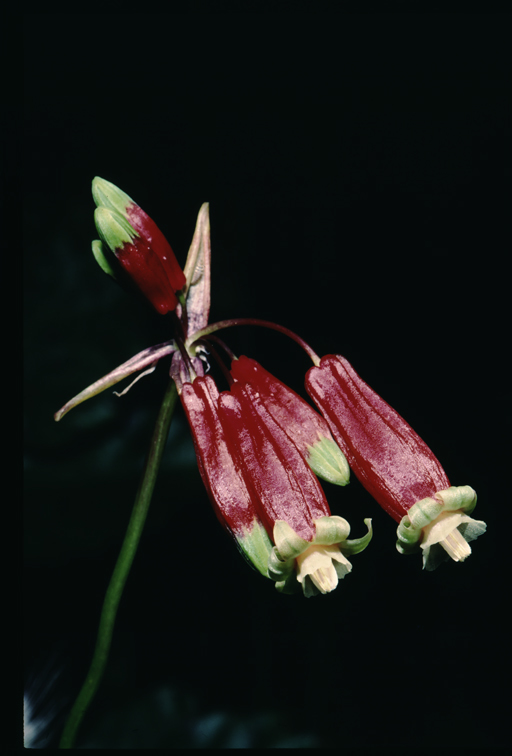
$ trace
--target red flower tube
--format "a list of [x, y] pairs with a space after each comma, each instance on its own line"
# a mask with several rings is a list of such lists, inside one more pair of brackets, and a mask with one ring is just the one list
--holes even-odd
[[[130, 197], [111, 183], [96, 176], [92, 185], [93, 196], [97, 206], [95, 213], [95, 221], [98, 233], [115, 255], [120, 265], [159, 313], [164, 314], [175, 309], [178, 302], [175, 292], [180, 291], [186, 283], [185, 277], [167, 240], [154, 222]], [[101, 266], [108, 271], [109, 266], [97, 242], [93, 242], [93, 251]]]
[[350, 469], [345, 457], [333, 439], [328, 424], [322, 416], [317, 412], [295, 392], [268, 372], [253, 359], [242, 356], [237, 360], [233, 360], [230, 371], [235, 381], [253, 386], [273, 418], [287, 434], [302, 454], [317, 476], [337, 485], [346, 485], [349, 481]]
[[435, 455], [403, 418], [364, 382], [344, 357], [337, 355], [329, 355], [321, 359], [320, 365], [309, 370], [306, 377], [306, 389], [327, 420], [335, 439], [344, 453], [355, 475], [383, 508], [399, 523], [397, 549], [402, 553], [408, 553], [419, 545], [423, 551], [423, 564], [426, 569], [434, 569], [447, 554], [456, 561], [462, 561], [472, 552], [468, 544], [485, 531], [485, 523], [473, 520], [469, 515], [476, 505], [476, 494], [470, 486], [453, 487]]
[[200, 473], [215, 512], [220, 522], [233, 536], [240, 550], [252, 565], [267, 577], [268, 558], [272, 549], [272, 545], [258, 514], [254, 493], [248, 489], [241, 471], [241, 461], [237, 450], [229, 444], [219, 417], [218, 404], [219, 393], [212, 377], [197, 377], [193, 383], [183, 383], [180, 396], [191, 429]]
[[371, 539], [370, 521], [365, 519], [369, 532], [364, 538], [353, 541], [346, 541], [350, 531], [349, 523], [341, 517], [332, 516], [322, 488], [300, 451], [269, 411], [259, 391], [249, 383], [234, 382], [230, 391], [221, 393], [218, 402], [220, 418], [232, 447], [238, 449], [243, 460], [242, 473], [249, 489], [254, 491], [257, 510], [265, 529], [275, 545], [268, 563], [268, 575], [276, 581], [276, 587], [287, 592], [300, 583], [306, 596], [330, 592], [337, 586], [338, 580], [351, 571], [351, 565], [344, 555], [363, 550]]

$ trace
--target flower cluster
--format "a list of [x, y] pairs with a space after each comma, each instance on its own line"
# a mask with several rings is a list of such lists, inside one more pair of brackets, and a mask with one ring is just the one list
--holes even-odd
[[181, 399], [192, 431], [199, 469], [219, 520], [233, 535], [241, 551], [262, 574], [274, 580], [279, 591], [290, 592], [300, 583], [306, 596], [330, 592], [352, 568], [347, 556], [363, 549], [371, 539], [371, 531], [362, 539], [348, 540], [350, 525], [341, 517], [332, 515], [317, 475], [340, 485], [348, 483], [349, 471], [345, 458], [332, 439], [327, 423], [303, 400], [254, 361], [243, 357], [233, 362], [231, 369], [232, 384], [229, 391], [219, 392], [211, 376], [199, 377], [180, 385]]
[[[72, 399], [55, 416], [57, 420], [76, 405], [135, 372], [150, 372], [161, 358], [172, 353], [171, 373], [192, 433], [200, 474], [218, 519], [234, 539], [245, 559], [285, 594], [301, 588], [305, 596], [331, 592], [352, 567], [348, 557], [365, 549], [372, 537], [371, 519], [364, 519], [368, 532], [359, 538], [349, 540], [350, 526], [342, 516], [332, 515], [320, 479], [344, 487], [349, 481], [350, 469], [376, 501], [398, 522], [397, 548], [400, 553], [422, 552], [424, 568], [433, 569], [445, 557], [462, 562], [470, 553], [469, 543], [485, 531], [485, 523], [470, 518], [477, 496], [470, 486], [452, 486], [438, 460], [410, 426], [361, 379], [344, 357], [332, 354], [321, 359], [297, 336], [279, 325], [256, 320], [235, 320], [209, 325], [210, 287], [210, 241], [207, 203], [201, 209], [183, 273], [170, 246], [155, 224], [123, 191], [98, 177], [93, 182], [96, 227], [107, 249], [98, 241], [93, 243], [93, 253], [103, 269], [116, 276], [112, 263], [121, 268], [160, 314], [170, 314], [174, 325], [174, 339], [141, 352]], [[251, 358], [235, 355], [213, 335], [219, 329], [242, 324], [264, 325], [282, 331], [302, 345], [315, 364], [306, 375], [305, 387], [316, 409]], [[228, 385], [220, 392], [212, 375], [204, 373], [204, 350], [209, 349], [218, 360]], [[226, 351], [231, 363], [228, 370], [212, 345], [216, 342]], [[115, 258], [108, 260], [108, 249]]]

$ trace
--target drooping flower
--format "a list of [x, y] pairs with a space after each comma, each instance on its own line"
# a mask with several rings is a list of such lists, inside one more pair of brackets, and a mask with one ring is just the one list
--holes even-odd
[[200, 474], [218, 519], [234, 538], [240, 550], [252, 565], [262, 574], [267, 576], [267, 565], [272, 545], [259, 516], [254, 494], [246, 485], [242, 472], [242, 461], [239, 454], [229, 443], [219, 416], [218, 402], [219, 393], [212, 376], [197, 377], [192, 383], [182, 383], [180, 396], [191, 430]]
[[229, 391], [221, 393], [218, 400], [219, 416], [230, 449], [239, 456], [243, 476], [248, 489], [254, 493], [254, 505], [261, 521], [274, 546], [268, 561], [268, 575], [275, 581], [277, 590], [289, 592], [300, 583], [306, 596], [329, 592], [336, 588], [338, 581], [351, 571], [352, 567], [346, 556], [364, 549], [371, 539], [370, 520], [365, 520], [369, 532], [364, 538], [347, 541], [351, 527], [344, 518], [332, 515], [320, 484], [298, 448], [269, 411], [264, 400], [251, 383], [234, 382]]
[[333, 439], [328, 424], [324, 418], [291, 389], [272, 375], [253, 359], [243, 356], [231, 363], [231, 374], [235, 381], [253, 386], [273, 418], [295, 444], [317, 476], [332, 483], [344, 486], [349, 482], [350, 469], [345, 457]]
[[[178, 303], [176, 295], [185, 285], [186, 279], [167, 240], [155, 223], [128, 195], [111, 183], [96, 176], [92, 184], [92, 193], [97, 206], [94, 217], [97, 230], [102, 240], [115, 255], [120, 265], [139, 289], [160, 314], [175, 310]], [[93, 244], [93, 253], [103, 269], [113, 274], [100, 242], [96, 241]]]
[[452, 487], [445, 471], [431, 450], [398, 413], [392, 408], [362, 380], [345, 358], [338, 355], [329, 355], [321, 359], [319, 366], [309, 369], [306, 378], [306, 389], [329, 423], [332, 434], [347, 458], [351, 468], [363, 485], [377, 501], [399, 524], [397, 531], [397, 549], [402, 553], [409, 553], [420, 546], [423, 552], [423, 567], [433, 569], [448, 555], [455, 561], [462, 561], [472, 552], [468, 543], [486, 531], [486, 524], [468, 517], [476, 505], [476, 492], [469, 486]]

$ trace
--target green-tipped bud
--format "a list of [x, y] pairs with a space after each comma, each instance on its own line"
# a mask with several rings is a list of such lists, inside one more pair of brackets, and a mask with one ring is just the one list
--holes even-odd
[[97, 207], [94, 214], [95, 225], [102, 241], [106, 243], [115, 254], [123, 248], [125, 244], [130, 244], [137, 235], [136, 232], [130, 224], [119, 212], [103, 207]]
[[136, 204], [128, 195], [113, 184], [99, 177], [94, 177], [92, 184], [92, 194], [97, 207], [103, 207], [116, 211], [122, 215], [125, 215], [129, 206]]
[[332, 438], [324, 437], [308, 448], [309, 455], [307, 461], [312, 470], [319, 478], [335, 484], [343, 486], [348, 484], [350, 479], [350, 469], [346, 458]]
[[[186, 283], [185, 277], [166, 238], [154, 222], [128, 195], [113, 184], [96, 176], [92, 183], [92, 193], [97, 206], [95, 213], [95, 223], [101, 238], [116, 256], [121, 266], [139, 289], [160, 314], [175, 310], [178, 303], [176, 293], [182, 290]], [[109, 259], [95, 247], [93, 252], [101, 267], [105, 270], [105, 260]]]

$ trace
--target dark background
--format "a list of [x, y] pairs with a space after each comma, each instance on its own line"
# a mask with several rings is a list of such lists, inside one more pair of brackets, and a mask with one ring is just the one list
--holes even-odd
[[[55, 704], [46, 744], [52, 745], [88, 668], [103, 597], [127, 524], [153, 424], [167, 380], [166, 361], [120, 400], [107, 390], [55, 424], [52, 414], [70, 397], [143, 348], [171, 338], [169, 321], [128, 296], [100, 271], [89, 250], [95, 233], [90, 182], [96, 174], [119, 185], [156, 220], [183, 265], [201, 203], [209, 200], [212, 232], [212, 320], [249, 316], [278, 321], [299, 333], [320, 354], [343, 353], [361, 375], [412, 424], [441, 460], [453, 485], [471, 484], [480, 496], [475, 515], [489, 524], [468, 561], [422, 573], [420, 557], [401, 557], [395, 550], [395, 525], [353, 478], [348, 490], [325, 486], [333, 513], [346, 516], [358, 536], [364, 517], [373, 516], [375, 535], [369, 550], [353, 558], [353, 571], [332, 595], [310, 599], [283, 596], [244, 563], [216, 520], [201, 484], [181, 407], [176, 413], [145, 532], [123, 596], [106, 676], [80, 731], [79, 745], [93, 747], [342, 746], [504, 747], [506, 726], [503, 688], [509, 669], [507, 532], [510, 497], [504, 490], [510, 466], [509, 304], [510, 202], [510, 15], [497, 13], [205, 13], [199, 5], [189, 14], [26, 14], [24, 22], [25, 69], [23, 155], [25, 290], [25, 663], [29, 689], [40, 710]], [[250, 355], [302, 394], [308, 356], [281, 335], [254, 328], [235, 328], [223, 335], [236, 353]]]

